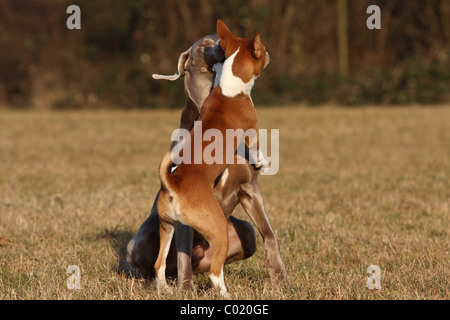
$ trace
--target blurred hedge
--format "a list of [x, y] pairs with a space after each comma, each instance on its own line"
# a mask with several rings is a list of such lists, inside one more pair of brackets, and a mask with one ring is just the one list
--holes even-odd
[[[223, 19], [235, 34], [248, 37], [259, 31], [272, 59], [268, 69], [258, 81], [253, 92], [253, 99], [258, 105], [287, 104], [300, 102], [314, 105], [331, 102], [348, 105], [375, 104], [445, 103], [450, 101], [450, 0], [347, 0], [347, 28], [350, 71], [347, 77], [339, 73], [338, 9], [336, 0], [246, 0], [175, 0], [155, 1], [133, 0], [124, 1], [104, 0], [1, 0], [0, 5], [0, 106], [46, 108], [97, 108], [102, 107], [137, 108], [178, 107], [184, 103], [183, 82], [154, 81], [150, 73], [174, 73], [179, 54], [204, 35], [214, 33], [217, 18]], [[366, 8], [372, 4], [380, 5], [382, 15], [382, 30], [367, 30], [366, 25]], [[71, 4], [80, 5], [82, 30], [67, 30], [66, 25], [66, 8]]]

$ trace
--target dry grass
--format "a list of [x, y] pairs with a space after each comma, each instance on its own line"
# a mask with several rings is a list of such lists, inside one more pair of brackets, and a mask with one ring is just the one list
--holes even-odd
[[[450, 145], [450, 107], [327, 109], [292, 108], [259, 109], [261, 128], [280, 128], [280, 170], [277, 175], [261, 177], [260, 184], [272, 224], [278, 235], [291, 282], [290, 286], [270, 287], [263, 263], [264, 252], [258, 235], [258, 250], [253, 258], [226, 267], [226, 284], [235, 299], [449, 299], [450, 275], [449, 251]], [[157, 169], [161, 155], [169, 146], [168, 138], [178, 122], [179, 111], [26, 112], [4, 111], [0, 113], [0, 235], [8, 241], [0, 249], [0, 299], [183, 299], [178, 292], [157, 294], [154, 283], [129, 279], [117, 273], [118, 262], [128, 241], [148, 214], [159, 185]], [[380, 266], [382, 272], [381, 291], [371, 291], [366, 288], [366, 268], [372, 264]], [[81, 290], [69, 290], [66, 286], [68, 265], [78, 265], [81, 269]], [[196, 276], [198, 291], [193, 298], [214, 298], [207, 275]], [[247, 217], [239, 207], [236, 216]]]

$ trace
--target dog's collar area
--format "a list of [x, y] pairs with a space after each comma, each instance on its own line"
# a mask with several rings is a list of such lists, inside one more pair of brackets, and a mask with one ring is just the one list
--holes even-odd
[[248, 82], [244, 82], [239, 76], [234, 75], [232, 68], [235, 59], [240, 50], [240, 46], [233, 54], [226, 59], [223, 65], [222, 75], [221, 75], [219, 83], [223, 94], [228, 97], [235, 97], [242, 93], [249, 96], [253, 87], [255, 79], [254, 75]]

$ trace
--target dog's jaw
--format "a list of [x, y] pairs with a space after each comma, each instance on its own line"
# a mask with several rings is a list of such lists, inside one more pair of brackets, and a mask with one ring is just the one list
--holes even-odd
[[234, 60], [240, 49], [239, 47], [231, 56], [226, 59], [223, 65], [222, 74], [220, 78], [219, 85], [221, 87], [223, 95], [231, 98], [243, 93], [249, 96], [253, 87], [256, 78], [255, 74], [248, 82], [244, 82], [240, 77], [234, 75], [232, 69], [233, 64]]

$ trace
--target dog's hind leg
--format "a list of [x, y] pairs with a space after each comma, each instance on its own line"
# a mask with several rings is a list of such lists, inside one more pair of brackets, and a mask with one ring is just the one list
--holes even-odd
[[212, 251], [212, 256], [210, 270], [209, 272], [210, 278], [215, 289], [219, 290], [221, 296], [225, 298], [230, 298], [224, 282], [223, 267], [227, 258], [228, 246], [228, 223], [220, 206], [213, 194], [212, 190], [208, 185], [210, 193], [202, 195], [202, 202], [195, 202], [195, 206], [190, 208], [189, 211], [183, 210], [186, 212], [195, 212], [195, 215], [187, 214], [185, 217], [187, 221], [181, 221], [184, 223], [191, 226], [199, 232], [208, 242]]
[[[228, 248], [228, 237], [227, 222], [220, 209], [219, 213], [223, 219], [220, 219], [217, 223], [215, 227], [208, 230], [198, 229], [209, 243], [212, 250], [212, 257], [210, 270], [209, 275], [213, 285], [215, 289], [219, 290], [221, 296], [225, 298], [230, 298], [225, 285], [224, 280], [223, 268], [227, 256]], [[215, 220], [213, 218], [209, 220]]]
[[166, 260], [170, 249], [170, 245], [173, 237], [174, 231], [174, 227], [172, 224], [160, 219], [160, 248], [157, 260], [154, 266], [156, 275], [157, 286], [158, 290], [167, 289], [168, 287], [165, 274], [166, 268]]

